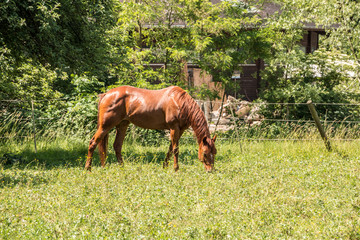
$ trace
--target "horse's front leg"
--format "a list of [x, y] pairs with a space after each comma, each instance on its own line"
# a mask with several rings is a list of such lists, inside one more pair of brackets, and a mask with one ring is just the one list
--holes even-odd
[[180, 130], [177, 128], [170, 130], [171, 143], [172, 147], [172, 151], [174, 155], [174, 170], [177, 171], [178, 171], [179, 167], [178, 162], [179, 146], [178, 147], [180, 135]]
[[170, 145], [165, 159], [163, 165], [164, 168], [167, 168], [169, 164], [169, 160], [173, 152], [172, 145], [171, 141], [170, 144]]
[[171, 145], [170, 145], [172, 148], [172, 152], [174, 155], [174, 170], [177, 171], [178, 171], [179, 167], [178, 163], [179, 147], [179, 140], [184, 131], [184, 129], [180, 129], [179, 127], [176, 127], [170, 130]]

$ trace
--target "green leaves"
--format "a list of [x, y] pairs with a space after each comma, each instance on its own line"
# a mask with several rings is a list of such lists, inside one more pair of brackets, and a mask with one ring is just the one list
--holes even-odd
[[106, 62], [106, 56], [105, 31], [111, 27], [114, 15], [113, 12], [116, 6], [115, 1], [102, 1], [94, 3], [78, 0], [74, 1], [64, 0], [60, 0], [42, 1], [38, 0], [21, 2], [10, 0], [5, 3], [0, 4], [0, 12], [2, 13], [0, 17], [0, 39], [19, 63], [28, 59], [38, 62], [42, 65], [52, 69], [59, 68], [64, 71], [80, 73], [91, 70], [92, 74], [100, 76], [104, 74], [104, 62]]
[[[118, 31], [122, 33], [117, 37], [126, 47], [127, 59], [122, 63], [125, 67], [119, 67], [114, 73], [119, 76], [124, 76], [135, 84], [144, 76], [144, 72], [155, 71], [143, 66], [152, 63], [162, 63], [163, 67], [155, 70], [158, 76], [156, 81], [171, 84], [181, 84], [183, 66], [185, 62], [197, 63], [203, 70], [214, 76], [214, 78], [226, 84], [234, 68], [238, 68], [239, 64], [259, 57], [267, 51], [259, 51], [259, 46], [269, 40], [262, 36], [262, 31], [257, 34], [252, 31], [242, 31], [259, 23], [259, 19], [250, 4], [245, 4], [234, 1], [223, 1], [216, 4], [206, 1], [183, 0], [177, 1], [156, 2], [150, 1], [127, 1], [122, 3], [118, 23]], [[123, 71], [128, 72], [123, 75]], [[129, 79], [131, 75], [133, 80]]]
[[[56, 71], [52, 71], [42, 66], [37, 64], [30, 60], [29, 60], [19, 66], [14, 70], [7, 72], [9, 76], [2, 79], [7, 85], [10, 89], [1, 89], [5, 92], [4, 95], [5, 99], [36, 100], [40, 100], [59, 97], [62, 94], [53, 89], [53, 85], [57, 79], [61, 77]], [[8, 82], [10, 77], [11, 76], [12, 81]]]
[[[354, 1], [346, 1], [335, 0], [325, 1], [289, 0], [280, 0], [281, 12], [272, 16], [267, 23], [269, 27], [273, 29], [276, 34], [272, 36], [274, 40], [272, 47], [273, 54], [268, 56], [265, 60], [269, 65], [262, 74], [263, 86], [260, 94], [262, 99], [271, 102], [305, 103], [309, 98], [316, 102], [350, 102], [354, 96], [359, 95], [359, 82], [355, 80], [359, 78], [359, 58], [356, 54], [360, 46], [356, 42], [360, 38], [353, 34], [360, 26], [356, 22], [359, 4]], [[314, 28], [325, 29], [326, 35], [319, 35], [319, 49], [311, 53], [305, 53], [305, 46], [299, 44], [311, 40], [305, 36], [308, 32], [303, 28], [307, 28], [315, 34]], [[331, 106], [325, 110], [324, 108], [318, 110], [324, 114], [329, 113], [329, 118], [340, 119], [353, 115], [353, 109], [344, 107], [340, 112]], [[280, 117], [293, 118], [305, 117], [309, 112], [298, 109], [283, 111]], [[272, 108], [269, 112], [274, 111]]]
[[96, 77], [88, 77], [85, 75], [81, 76], [73, 75], [73, 78], [71, 82], [75, 87], [75, 92], [76, 96], [79, 95], [90, 94], [94, 92], [100, 92], [104, 85], [101, 81], [100, 83]]

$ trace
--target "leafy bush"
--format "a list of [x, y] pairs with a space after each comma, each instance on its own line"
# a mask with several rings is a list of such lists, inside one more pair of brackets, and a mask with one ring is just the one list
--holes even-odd
[[[309, 99], [316, 103], [350, 103], [352, 96], [341, 86], [350, 80], [341, 72], [338, 69], [332, 58], [326, 55], [326, 50], [321, 49], [311, 54], [305, 54], [299, 48], [295, 48], [295, 50], [285, 53], [278, 52], [276, 58], [271, 60], [269, 66], [262, 72], [262, 86], [259, 101], [275, 103], [306, 103]], [[269, 118], [311, 119], [310, 112], [305, 105], [286, 106], [280, 105], [269, 105], [262, 113]], [[319, 114], [331, 120], [341, 120], [350, 116], [354, 118], [359, 118], [353, 115], [359, 111], [356, 108], [347, 106], [334, 106], [328, 105], [325, 107], [320, 105], [317, 109]]]
[[14, 100], [12, 99], [21, 100], [43, 100], [60, 97], [61, 93], [54, 89], [53, 86], [54, 82], [58, 79], [66, 78], [66, 74], [61, 72], [59, 73], [50, 69], [31, 60], [26, 61], [15, 68], [13, 64], [9, 64], [8, 59], [0, 59], [0, 61], [2, 66], [0, 70], [2, 70], [1, 77], [2, 85], [0, 89], [1, 93], [0, 100]]
[[74, 93], [72, 93], [76, 96], [83, 96], [89, 94], [95, 93], [96, 92], [100, 92], [104, 87], [104, 83], [99, 81], [96, 77], [92, 76], [93, 77], [89, 77], [85, 75], [80, 76], [76, 75], [72, 75], [72, 79], [73, 78], [71, 83], [74, 85]]

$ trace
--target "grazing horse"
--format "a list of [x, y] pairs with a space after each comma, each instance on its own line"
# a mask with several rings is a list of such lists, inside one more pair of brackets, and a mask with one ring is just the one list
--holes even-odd
[[215, 145], [216, 136], [211, 138], [208, 126], [204, 114], [198, 105], [187, 92], [177, 86], [173, 86], [159, 90], [151, 90], [141, 89], [129, 86], [122, 86], [109, 90], [106, 94], [101, 94], [98, 106], [98, 119], [97, 130], [90, 142], [85, 169], [91, 171], [92, 156], [97, 145], [100, 153], [101, 166], [105, 167], [108, 137], [108, 133], [112, 128], [116, 127], [116, 135], [114, 147], [119, 164], [123, 164], [121, 152], [123, 142], [128, 126], [131, 123], [142, 128], [159, 130], [170, 129], [170, 133], [171, 143], [163, 165], [167, 168], [169, 159], [174, 153], [174, 169], [176, 172], [179, 168], [178, 162], [179, 144], [179, 140], [185, 130], [191, 126], [196, 136], [199, 147], [198, 156], [200, 161], [204, 164], [206, 171], [213, 171], [214, 163], [214, 159], [217, 152]]

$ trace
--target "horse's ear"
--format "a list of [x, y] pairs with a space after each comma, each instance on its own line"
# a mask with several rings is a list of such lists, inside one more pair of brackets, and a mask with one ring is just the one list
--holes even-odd
[[215, 142], [217, 137], [217, 135], [214, 135], [213, 139], [212, 137], [213, 142]]

